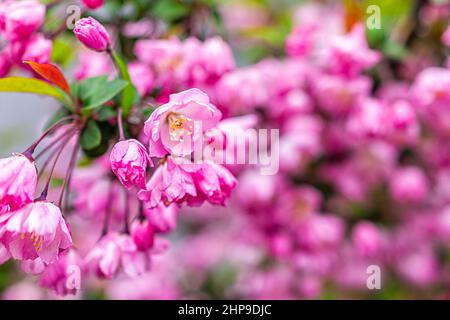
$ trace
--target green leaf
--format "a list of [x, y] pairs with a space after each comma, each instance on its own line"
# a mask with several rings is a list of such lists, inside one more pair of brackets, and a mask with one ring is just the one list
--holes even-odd
[[80, 139], [80, 143], [83, 149], [86, 150], [91, 150], [99, 146], [101, 142], [102, 135], [100, 129], [97, 124], [94, 120], [90, 119], [91, 120], [88, 120], [87, 124], [82, 134]]
[[101, 106], [112, 99], [122, 91], [128, 85], [128, 81], [121, 80], [117, 79], [107, 83], [96, 90], [94, 94], [89, 98], [89, 102], [83, 109], [83, 111], [93, 110]]
[[107, 76], [106, 75], [102, 75], [102, 76], [87, 78], [79, 82], [78, 86], [79, 88], [78, 92], [78, 96], [83, 103], [86, 103], [89, 99], [91, 97], [102, 87], [103, 87], [107, 84], [108, 80]]
[[121, 101], [121, 105], [124, 116], [127, 116], [131, 110], [131, 107], [139, 100], [139, 95], [136, 89], [133, 85], [128, 70], [127, 66], [123, 59], [117, 53], [113, 53], [113, 56], [117, 66], [118, 66], [121, 76], [124, 80], [128, 81], [128, 86], [124, 90]]
[[189, 14], [190, 7], [182, 4], [177, 1], [169, 0], [171, 1], [165, 0], [159, 0], [153, 8], [152, 12], [156, 17], [166, 21], [167, 22], [172, 22], [181, 18]]
[[29, 93], [50, 96], [59, 100], [65, 104], [67, 104], [66, 97], [61, 90], [55, 87], [44, 81], [32, 78], [12, 77], [0, 79], [0, 92], [14, 92]]
[[117, 116], [117, 114], [115, 110], [113, 108], [109, 107], [102, 107], [97, 114], [97, 117], [98, 121], [106, 121]]

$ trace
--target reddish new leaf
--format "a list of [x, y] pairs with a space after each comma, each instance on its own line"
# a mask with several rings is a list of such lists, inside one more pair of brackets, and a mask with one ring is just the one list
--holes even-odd
[[23, 61], [23, 63], [27, 64], [36, 72], [41, 76], [47, 80], [54, 84], [70, 95], [70, 88], [67, 81], [65, 77], [58, 67], [52, 64], [47, 64], [30, 61]]

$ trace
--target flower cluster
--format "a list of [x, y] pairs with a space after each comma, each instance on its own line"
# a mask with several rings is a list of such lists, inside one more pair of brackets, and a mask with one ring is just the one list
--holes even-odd
[[[61, 295], [98, 291], [112, 299], [241, 298], [259, 299], [336, 298], [381, 298], [395, 290], [398, 298], [449, 298], [450, 221], [450, 153], [447, 142], [450, 135], [450, 34], [448, 6], [437, 4], [420, 4], [416, 30], [405, 31], [398, 25], [393, 36], [365, 28], [365, 21], [351, 14], [353, 9], [334, 1], [304, 2], [292, 10], [293, 26], [280, 45], [275, 34], [265, 34], [276, 15], [268, 15], [263, 8], [243, 2], [220, 8], [186, 4], [187, 16], [165, 17], [148, 4], [125, 1], [133, 10], [118, 21], [104, 1], [82, 1], [86, 10], [102, 9], [103, 24], [90, 16], [77, 21], [74, 29], [63, 34], [76, 50], [70, 86], [57, 66], [48, 63], [50, 50], [59, 30], [43, 35], [45, 16], [59, 4], [45, 6], [34, 0], [18, 1], [10, 0], [0, 3], [0, 90], [45, 94], [57, 99], [62, 106], [40, 137], [24, 151], [0, 160], [0, 264], [17, 262], [29, 277], [5, 290], [4, 298], [53, 297], [30, 281], [38, 276], [38, 285]], [[279, 163], [277, 174], [261, 175], [262, 162], [238, 164], [240, 147], [262, 153], [260, 132], [278, 128], [280, 134], [267, 140], [267, 146]], [[44, 90], [29, 86], [7, 88], [13, 66], [23, 67]], [[382, 290], [374, 293], [367, 288], [368, 267], [376, 265], [382, 271]], [[220, 163], [214, 157], [203, 159], [205, 148], [226, 152], [232, 162]], [[81, 274], [81, 286], [69, 276], [73, 270]], [[218, 14], [225, 32], [213, 24]], [[256, 43], [256, 51], [246, 56], [246, 52]], [[100, 284], [92, 278], [108, 279]], [[24, 67], [23, 60], [35, 62]], [[166, 235], [176, 233], [169, 241]]]

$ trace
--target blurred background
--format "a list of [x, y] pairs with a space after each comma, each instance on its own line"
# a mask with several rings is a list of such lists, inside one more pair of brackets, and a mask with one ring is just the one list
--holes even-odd
[[[231, 47], [236, 66], [209, 88], [213, 100], [227, 116], [258, 115], [260, 128], [281, 128], [280, 171], [276, 176], [261, 176], [254, 167], [232, 168], [240, 184], [226, 207], [183, 208], [179, 214], [176, 229], [168, 236], [171, 242], [170, 250], [154, 260], [153, 271], [138, 279], [122, 277], [109, 281], [92, 278], [83, 279], [83, 292], [68, 299], [173, 299], [181, 298], [318, 299], [450, 299], [450, 154], [448, 140], [450, 134], [450, 81], [449, 45], [442, 40], [450, 22], [450, 1], [380, 0], [307, 1], [291, 0], [134, 0], [108, 0], [101, 9], [85, 13], [120, 31], [115, 34], [117, 46], [130, 62], [136, 59], [135, 44], [142, 39], [197, 38], [202, 41], [218, 35]], [[52, 99], [19, 94], [0, 93], [0, 157], [22, 150], [36, 138], [47, 120], [59, 107]], [[25, 274], [15, 261], [0, 265], [0, 296], [5, 299], [31, 298], [37, 299], [58, 298], [51, 290], [40, 287], [35, 276]], [[101, 61], [80, 58], [83, 50], [75, 44], [69, 29], [53, 42], [52, 62], [62, 66], [68, 79], [78, 78], [81, 71], [99, 68]], [[382, 288], [371, 290], [367, 287], [369, 265], [380, 266]], [[50, 30], [60, 23], [70, 0], [53, 11], [45, 26]], [[27, 71], [17, 68], [12, 74], [27, 75]], [[358, 38], [357, 26], [363, 27], [363, 37]], [[88, 222], [75, 219], [74, 224], [82, 226]], [[346, 73], [358, 64], [357, 71]]]

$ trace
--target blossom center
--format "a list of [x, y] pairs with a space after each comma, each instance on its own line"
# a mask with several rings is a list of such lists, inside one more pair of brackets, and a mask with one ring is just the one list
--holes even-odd
[[175, 113], [171, 113], [167, 116], [167, 120], [169, 125], [169, 131], [170, 139], [173, 141], [183, 142], [185, 133], [190, 136], [193, 132], [193, 128], [192, 119], [189, 118], [181, 114]]

